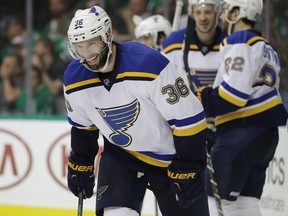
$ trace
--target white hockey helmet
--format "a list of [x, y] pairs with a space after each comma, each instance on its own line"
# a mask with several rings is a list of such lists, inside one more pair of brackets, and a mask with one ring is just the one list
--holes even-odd
[[240, 11], [239, 19], [240, 18], [245, 18], [251, 21], [257, 21], [257, 16], [261, 15], [262, 13], [263, 5], [263, 1], [261, 0], [224, 0], [223, 9], [230, 11], [235, 7], [239, 7]]
[[109, 58], [112, 52], [112, 25], [110, 17], [107, 14], [101, 7], [97, 6], [90, 7], [92, 8], [81, 10], [82, 9], [77, 10], [73, 18], [72, 19], [67, 33], [69, 42], [68, 43], [68, 49], [70, 53], [73, 58], [78, 59], [87, 67], [85, 63], [85, 59], [82, 59], [74, 45], [75, 43], [80, 42], [86, 41], [96, 37], [101, 36], [102, 41], [107, 45], [109, 50], [108, 53], [105, 65], [103, 68], [104, 71], [107, 66], [109, 61]]
[[172, 28], [171, 24], [164, 16], [160, 15], [153, 15], [143, 20], [136, 26], [135, 31], [135, 37], [138, 39], [142, 37], [142, 36], [151, 35], [153, 39], [153, 41], [155, 48], [159, 48], [159, 45], [157, 44], [158, 38], [158, 33], [160, 32], [164, 32], [165, 36], [167, 37], [171, 34]]
[[188, 3], [188, 10], [189, 14], [192, 14], [192, 6], [197, 5], [202, 6], [200, 5], [210, 4], [214, 5], [215, 9], [215, 11], [219, 16], [221, 12], [221, 0], [189, 0]]
[[[255, 22], [257, 21], [257, 16], [259, 16], [262, 14], [263, 4], [262, 0], [224, 0], [223, 3], [223, 10], [226, 21], [229, 23], [228, 30], [228, 32], [229, 36], [232, 32], [232, 26], [242, 18], [248, 19], [249, 20]], [[236, 20], [232, 21], [228, 19], [228, 13], [235, 7], [239, 7], [239, 11], [240, 13]]]

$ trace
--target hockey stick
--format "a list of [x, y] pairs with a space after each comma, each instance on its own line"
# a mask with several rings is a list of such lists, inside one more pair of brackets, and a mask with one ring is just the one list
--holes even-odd
[[219, 216], [224, 216], [221, 200], [218, 189], [218, 186], [216, 181], [214, 177], [214, 170], [212, 164], [211, 156], [208, 152], [207, 148], [206, 146], [207, 163], [207, 167], [210, 179], [211, 187], [212, 185], [213, 196], [214, 196], [216, 201], [216, 205], [218, 213]]
[[176, 5], [174, 16], [172, 26], [172, 32], [177, 31], [179, 28], [179, 24], [181, 16], [183, 4], [183, 0], [177, 0]]
[[197, 87], [193, 81], [192, 80], [192, 76], [195, 75], [195, 70], [192, 68], [191, 70], [188, 63], [188, 56], [189, 52], [190, 44], [191, 41], [194, 36], [195, 22], [189, 15], [188, 17], [187, 28], [186, 30], [184, 42], [183, 49], [183, 56], [184, 68], [187, 74], [188, 80], [189, 80], [190, 88], [193, 93], [196, 92], [197, 88]]
[[[188, 19], [186, 32], [184, 42], [183, 53], [183, 57], [184, 67], [187, 74], [188, 79], [191, 90], [193, 93], [197, 91], [197, 87], [194, 82], [193, 83], [192, 76], [196, 73], [194, 69], [189, 67], [188, 60], [188, 58], [190, 43], [195, 33], [194, 28], [195, 30], [195, 22], [189, 15]], [[214, 176], [214, 171], [212, 162], [211, 157], [208, 150], [206, 145], [207, 165], [207, 167], [214, 197], [215, 197], [218, 214], [220, 216], [224, 216], [223, 211], [221, 200], [218, 189], [218, 186]]]
[[83, 212], [83, 190], [84, 189], [80, 188], [78, 198], [78, 203], [77, 216], [82, 216]]

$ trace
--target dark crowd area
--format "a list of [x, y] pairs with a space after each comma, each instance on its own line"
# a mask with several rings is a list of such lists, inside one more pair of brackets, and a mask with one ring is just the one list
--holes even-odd
[[[62, 77], [63, 73], [66, 67], [72, 59], [67, 50], [67, 32], [70, 21], [77, 9], [84, 9], [96, 5], [103, 6], [112, 19], [114, 40], [119, 42], [124, 41], [134, 40], [135, 23], [133, 21], [133, 16], [136, 15], [145, 18], [154, 14], [163, 14], [172, 24], [173, 20], [176, 2], [175, 0], [102, 0], [33, 0], [33, 24], [32, 38], [32, 68], [31, 73], [32, 109], [28, 113], [43, 115], [66, 115], [66, 110], [63, 96]], [[27, 38], [26, 17], [26, 13], [25, 9], [27, 0], [0, 0], [0, 114], [27, 114], [26, 106], [27, 94], [25, 81], [26, 69], [25, 60], [27, 52], [26, 42]], [[279, 54], [282, 68], [280, 90], [285, 105], [288, 110], [288, 54], [287, 50], [288, 42], [288, 7], [286, 7], [286, 1], [275, 0], [271, 0], [269, 11], [270, 15], [269, 24], [269, 30], [266, 29], [266, 7], [264, 3], [263, 17], [258, 24], [258, 28], [267, 39], [265, 33], [269, 32], [269, 40]], [[184, 4], [183, 15], [188, 11]], [[182, 26], [186, 25], [184, 20]]]

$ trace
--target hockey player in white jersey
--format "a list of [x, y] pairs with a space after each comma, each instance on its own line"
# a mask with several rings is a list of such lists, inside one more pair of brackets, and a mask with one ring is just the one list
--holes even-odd
[[[230, 34], [222, 43], [220, 49], [220, 66], [213, 87], [199, 89], [198, 96], [204, 106], [205, 112], [214, 117], [217, 128], [217, 139], [211, 154], [216, 178], [225, 216], [260, 216], [259, 202], [265, 182], [265, 171], [273, 157], [278, 143], [278, 126], [287, 124], [287, 112], [283, 105], [278, 91], [279, 83], [280, 62], [277, 54], [270, 43], [262, 37], [260, 33], [253, 29], [257, 16], [261, 15], [263, 5], [262, 0], [224, 0], [222, 19], [224, 29]], [[213, 194], [209, 188], [209, 195]], [[211, 187], [208, 182], [207, 187]]]
[[136, 40], [140, 41], [139, 42], [149, 46], [152, 48], [160, 51], [162, 48], [162, 44], [165, 39], [169, 36], [172, 30], [171, 22], [161, 15], [153, 15], [143, 20], [138, 24], [137, 25], [135, 29], [135, 34]]
[[83, 189], [85, 198], [89, 198], [93, 195], [94, 181], [94, 160], [98, 150], [97, 140], [99, 131], [104, 135], [104, 151], [100, 160], [99, 170], [97, 182], [97, 195], [96, 210], [97, 216], [103, 215], [108, 216], [136, 216], [140, 215], [144, 195], [147, 188], [151, 189], [156, 197], [163, 216], [208, 216], [209, 212], [204, 185], [204, 170], [206, 161], [205, 148], [206, 121], [202, 105], [189, 89], [182, 76], [161, 53], [137, 42], [126, 42], [119, 44], [112, 40], [112, 26], [110, 18], [102, 8], [96, 6], [88, 9], [76, 11], [68, 30], [69, 50], [74, 59], [64, 72], [64, 91], [69, 122], [72, 126], [71, 133], [71, 146], [72, 150], [68, 158], [68, 187], [75, 196], [79, 196], [79, 191]]
[[[190, 86], [193, 91], [200, 87], [214, 84], [213, 83], [219, 66], [219, 49], [221, 41], [227, 36], [221, 29], [218, 24], [221, 8], [220, 0], [188, 0], [188, 19], [187, 28], [174, 32], [163, 42], [163, 48], [162, 53], [172, 61], [176, 66], [178, 70], [187, 75], [190, 80]], [[207, 145], [209, 150], [213, 144], [214, 146], [215, 136], [215, 128], [213, 118], [207, 117], [209, 130], [207, 134]]]
[[[190, 77], [197, 88], [207, 85], [212, 85], [219, 65], [219, 49], [221, 41], [228, 35], [224, 34], [218, 25], [218, 22], [221, 10], [220, 0], [189, 0], [188, 11], [189, 19], [187, 27], [178, 31], [172, 33], [164, 42], [162, 52], [177, 66], [177, 70], [181, 70], [186, 73], [185, 66], [183, 60], [185, 52], [185, 42], [187, 47], [187, 62], [192, 76]], [[188, 40], [186, 44], [185, 38]], [[194, 24], [192, 27], [190, 23]]]

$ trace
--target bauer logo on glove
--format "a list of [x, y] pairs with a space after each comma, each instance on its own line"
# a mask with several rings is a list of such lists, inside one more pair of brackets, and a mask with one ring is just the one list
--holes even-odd
[[68, 174], [67, 176], [68, 186], [70, 190], [74, 195], [78, 197], [79, 195], [79, 191], [82, 187], [84, 194], [84, 198], [88, 198], [92, 197], [93, 193], [93, 189], [95, 185], [94, 172], [94, 160], [88, 161], [84, 161], [71, 151], [69, 158], [68, 156]]
[[179, 206], [185, 208], [189, 206], [193, 203], [200, 197], [204, 194], [204, 176], [201, 167], [196, 165], [191, 162], [186, 162], [174, 161], [168, 166], [167, 174], [171, 181], [170, 186], [171, 191], [175, 193], [175, 197], [178, 202]]
[[90, 170], [92, 173], [94, 168], [93, 165], [86, 166], [84, 165], [80, 165], [74, 164], [70, 161], [68, 161], [68, 166], [75, 171], [82, 172], [89, 172]]
[[170, 177], [172, 179], [179, 179], [179, 180], [183, 179], [187, 179], [192, 178], [190, 179], [195, 179], [195, 177], [196, 173], [194, 172], [187, 173], [171, 172], [169, 169], [168, 172], [168, 177]]

